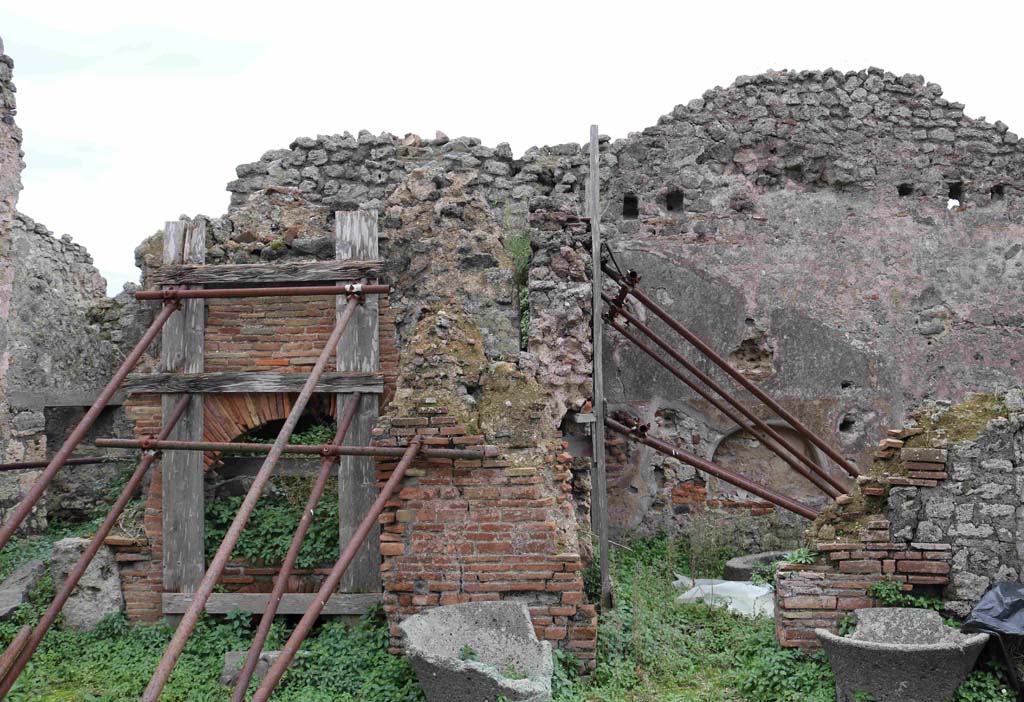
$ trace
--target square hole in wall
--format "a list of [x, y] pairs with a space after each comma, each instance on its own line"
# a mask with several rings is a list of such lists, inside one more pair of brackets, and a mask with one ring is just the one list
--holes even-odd
[[964, 191], [962, 181], [948, 182], [948, 195], [947, 208], [952, 209], [958, 207], [962, 204]]
[[914, 188], [912, 184], [908, 183], [902, 183], [897, 186], [897, 192], [900, 197], [905, 197], [914, 194]]
[[637, 219], [639, 215], [639, 201], [637, 196], [632, 193], [627, 193], [623, 195], [622, 217], [625, 219]]
[[681, 211], [684, 205], [684, 200], [683, 191], [676, 189], [670, 189], [666, 196], [666, 206], [668, 211], [672, 212]]

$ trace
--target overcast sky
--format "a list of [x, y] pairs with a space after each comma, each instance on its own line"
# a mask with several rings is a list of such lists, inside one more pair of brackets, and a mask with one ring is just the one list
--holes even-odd
[[896, 73], [918, 73], [943, 86], [947, 99], [965, 102], [968, 115], [1002, 121], [1024, 134], [1024, 92], [1020, 85], [1023, 3], [905, 2], [619, 2], [446, 2], [237, 2], [177, 0], [172, 3], [33, 0], [0, 6], [0, 35], [15, 63], [19, 124], [24, 131], [27, 169], [18, 210], [87, 246], [114, 293], [137, 276], [132, 250], [144, 238], [181, 214], [223, 214], [229, 198], [224, 188], [239, 163], [255, 160], [266, 150], [285, 147], [297, 136], [359, 131], [477, 136], [490, 146], [506, 140], [518, 155], [531, 145], [586, 141], [591, 122], [616, 139], [655, 123], [658, 116], [739, 75], [784, 68], [852, 70], [876, 65]]

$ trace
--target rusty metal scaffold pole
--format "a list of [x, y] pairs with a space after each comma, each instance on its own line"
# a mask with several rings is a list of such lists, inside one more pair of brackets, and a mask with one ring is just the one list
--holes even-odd
[[785, 443], [778, 444], [757, 427], [745, 423], [739, 414], [688, 378], [671, 365], [621, 323], [612, 318], [607, 321], [619, 333], [631, 341], [636, 347], [661, 364], [672, 374], [744, 430], [749, 432], [801, 475], [830, 497], [837, 497], [841, 492], [826, 482], [817, 474], [808, 470], [787, 453], [796, 453], [796, 449]]
[[[75, 456], [64, 461], [64, 466], [83, 465], [91, 465], [112, 462], [124, 461], [124, 457], [108, 456]], [[0, 464], [0, 472], [5, 472], [47, 467], [49, 460], [40, 460], [38, 461], [28, 461]]]
[[[281, 601], [287, 587], [287, 582], [291, 574], [308, 531], [312, 524], [315, 511], [325, 490], [331, 472], [338, 462], [338, 455], [328, 455], [322, 461], [321, 466], [309, 495], [305, 508], [273, 587], [245, 661], [238, 676], [235, 689], [232, 695], [232, 702], [243, 702], [253, 674], [255, 670]], [[363, 393], [355, 392], [349, 398], [331, 445], [339, 445], [344, 441], [360, 403]]]
[[[603, 297], [610, 306], [613, 314], [621, 316], [631, 325], [655, 343], [686, 370], [724, 400], [803, 465], [795, 464], [793, 458], [787, 458], [770, 442], [766, 442], [767, 446], [805, 477], [819, 487], [832, 498], [848, 490], [831, 474], [793, 446], [773, 428], [765, 422], [718, 383], [683, 356], [655, 332], [607, 295]], [[611, 324], [628, 339], [672, 372], [681, 380], [707, 399], [711, 401], [690, 379], [682, 375], [655, 354], [653, 350], [613, 319]], [[724, 412], [740, 426], [750, 429], [746, 423]]]
[[142, 698], [146, 702], [156, 702], [197, 623], [211, 594], [220, 578], [248, 520], [273, 473], [277, 462], [287, 447], [288, 442], [315, 389], [318, 382], [359, 304], [359, 297], [352, 295], [334, 327], [315, 364], [306, 380], [270, 450], [200, 583], [145, 691]]
[[[131, 449], [182, 450], [209, 451], [213, 452], [267, 454], [272, 448], [271, 444], [228, 442], [209, 442], [143, 439], [108, 439], [95, 439], [96, 447]], [[313, 455], [399, 457], [404, 456], [404, 449], [397, 447], [373, 446], [335, 446], [330, 444], [314, 445], [290, 445], [283, 450], [284, 454]], [[482, 450], [472, 449], [457, 449], [430, 447], [421, 449], [421, 456], [430, 459], [457, 459], [476, 460], [492, 457], [498, 454], [497, 446], [486, 446]]]
[[818, 512], [809, 506], [765, 487], [741, 475], [660, 440], [646, 435], [646, 433], [634, 427], [627, 426], [609, 417], [606, 422], [609, 429], [640, 442], [658, 451], [753, 494], [789, 511], [812, 520], [817, 516]]
[[271, 666], [250, 702], [266, 702], [276, 687], [318, 618], [328, 600], [337, 587], [360, 547], [376, 524], [387, 503], [402, 480], [409, 466], [422, 447], [423, 436], [415, 435], [405, 449], [405, 453], [394, 469], [371, 507], [346, 545], [338, 560], [324, 581], [318, 593], [298, 624], [277, 658]]
[[[8, 670], [0, 675], [0, 701], [9, 692], [59, 614], [127, 505], [138, 489], [144, 477], [157, 458], [157, 452], [147, 452], [140, 461], [102, 523], [68, 575], [60, 590], [17, 653], [12, 654], [13, 661]], [[190, 402], [190, 395], [183, 395], [176, 403], [159, 434], [160, 439], [168, 436], [185, 412]], [[4, 654], [5, 658], [15, 647], [15, 640]]]
[[8, 647], [0, 657], [0, 680], [6, 675], [30, 637], [32, 632], [32, 626], [25, 623], [18, 631]]
[[615, 270], [606, 264], [602, 264], [603, 270], [617, 283], [624, 288], [625, 293], [633, 297], [686, 340], [701, 353], [767, 406], [795, 430], [816, 446], [840, 466], [850, 477], [857, 477], [861, 473], [852, 464], [755, 384], [744, 376], [711, 348], [701, 339], [676, 320], [665, 310], [637, 287], [638, 276], [630, 272], [626, 279]]
[[292, 286], [270, 287], [216, 288], [152, 290], [134, 293], [135, 298], [141, 300], [174, 300], [189, 299], [267, 297], [274, 297], [347, 295], [381, 294], [389, 292], [390, 287], [386, 285], [357, 283], [337, 286]]
[[122, 363], [111, 379], [55, 455], [50, 460], [43, 471], [33, 484], [29, 491], [0, 529], [0, 551], [4, 548], [10, 539], [32, 510], [56, 475], [88, 432], [132, 369], [136, 366], [151, 343], [177, 309], [177, 301], [170, 300], [165, 302], [161, 310], [138, 342]]

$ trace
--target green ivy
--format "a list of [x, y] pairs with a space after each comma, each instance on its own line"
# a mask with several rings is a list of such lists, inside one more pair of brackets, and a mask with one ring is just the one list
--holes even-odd
[[887, 578], [873, 584], [869, 590], [869, 595], [878, 600], [883, 607], [904, 607], [928, 609], [938, 611], [943, 610], [943, 603], [940, 598], [927, 596], [917, 596], [903, 591], [902, 584], [894, 580]]
[[751, 582], [756, 585], [767, 586], [774, 586], [775, 579], [779, 566], [783, 563], [812, 564], [816, 562], [819, 554], [806, 547], [802, 547], [788, 553], [781, 559], [762, 566], [755, 567], [751, 576]]
[[[272, 566], [282, 563], [286, 555], [296, 528], [302, 516], [313, 479], [305, 476], [275, 476], [264, 495], [260, 500], [241, 535], [232, 556], [243, 558], [251, 563]], [[339, 555], [339, 524], [337, 480], [331, 478], [315, 513], [313, 521], [305, 539], [296, 564], [298, 568], [311, 568], [334, 563]], [[207, 501], [205, 508], [205, 546], [208, 559], [212, 558], [223, 539], [244, 498], [236, 496]]]
[[958, 688], [954, 698], [954, 702], [1012, 702], [1017, 699], [1008, 682], [1002, 668], [990, 661], [985, 669], [973, 671], [964, 682]]
[[[335, 426], [325, 423], [318, 423], [310, 426], [302, 431], [293, 432], [288, 443], [292, 445], [315, 445], [328, 444], [332, 442], [337, 430]], [[273, 443], [277, 437], [248, 436], [241, 440], [245, 442], [260, 443]]]
[[[165, 625], [130, 625], [122, 616], [108, 616], [91, 633], [52, 628], [7, 697], [5, 702], [137, 702], [174, 631]], [[317, 628], [303, 646], [301, 654], [285, 675], [273, 699], [285, 702], [422, 702], [423, 697], [411, 667], [404, 659], [388, 654], [389, 636], [387, 621], [378, 607], [352, 627], [334, 619]], [[229, 690], [218, 682], [225, 652], [246, 649], [253, 638], [256, 616], [238, 611], [222, 617], [202, 616], [163, 693], [161, 702], [228, 702]], [[30, 593], [29, 602], [21, 606], [9, 620], [0, 623], [0, 648], [6, 647], [22, 624], [34, 624], [53, 594], [52, 582], [44, 582]], [[281, 619], [272, 627], [266, 648], [280, 649], [291, 632]]]

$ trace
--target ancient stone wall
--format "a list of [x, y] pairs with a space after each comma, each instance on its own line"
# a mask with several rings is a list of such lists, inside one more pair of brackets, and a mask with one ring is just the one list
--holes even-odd
[[1024, 473], [1024, 395], [1018, 387], [1003, 395], [972, 397], [968, 402], [952, 407], [931, 406], [927, 409], [935, 418], [935, 426], [948, 437], [947, 478], [934, 486], [911, 485], [891, 488], [888, 499], [887, 516], [892, 522], [894, 535], [919, 541], [940, 541], [950, 545], [952, 551], [950, 585], [942, 594], [947, 608], [962, 617], [967, 614], [990, 584], [1000, 581], [1018, 581], [1024, 569], [1024, 483], [1021, 478]]
[[[1024, 344], [1017, 309], [1024, 273], [1024, 147], [1003, 125], [963, 115], [963, 106], [943, 99], [940, 87], [916, 77], [875, 70], [845, 72], [781, 72], [743, 78], [676, 108], [655, 125], [617, 141], [601, 138], [602, 232], [622, 267], [639, 269], [644, 290], [863, 468], [870, 465], [878, 436], [928, 399], [961, 401], [972, 392], [1000, 393], [1018, 382]], [[359, 133], [302, 138], [238, 168], [226, 216], [209, 220], [207, 250], [209, 264], [331, 258], [334, 210], [360, 207], [380, 209], [386, 278], [394, 287], [387, 319], [394, 325], [389, 384], [395, 396], [381, 425], [381, 441], [403, 441], [411, 431], [466, 427], [465, 438], [479, 436], [508, 450], [510, 465], [486, 466], [496, 472], [498, 493], [475, 497], [453, 466], [429, 487], [459, 503], [466, 514], [501, 508], [490, 501], [545, 501], [508, 508], [538, 510], [513, 529], [540, 564], [552, 543], [564, 553], [586, 554], [575, 522], [588, 520], [589, 479], [578, 451], [586, 443], [570, 413], [589, 409], [589, 259], [583, 215], [588, 149], [572, 144], [533, 148], [514, 159], [508, 145], [481, 145], [478, 139]], [[649, 450], [611, 438], [609, 477], [613, 526], [619, 532], [684, 528], [697, 510], [724, 510], [734, 521], [737, 546], [795, 545], [806, 523]], [[824, 504], [725, 419], [611, 331], [606, 344], [607, 392], [611, 411], [627, 411], [650, 423], [656, 436]], [[257, 337], [275, 336], [287, 317], [315, 332], [323, 331], [322, 310], [211, 305], [210, 361], [227, 366], [281, 358], [299, 369], [307, 358], [301, 343], [286, 349], [279, 339], [245, 357], [233, 356], [231, 315], [248, 309]], [[434, 553], [418, 541], [417, 525], [455, 538], [465, 522], [432, 514], [437, 505], [406, 505], [400, 522], [396, 511], [387, 567], [423, 569]], [[144, 322], [149, 309], [95, 297], [93, 322], [69, 331], [99, 338], [93, 358], [116, 356], [114, 346], [138, 338], [136, 322], [112, 326], [119, 317]], [[393, 615], [468, 591], [415, 589], [389, 602]], [[90, 359], [53, 380], [62, 389], [108, 371]], [[514, 267], [505, 244], [526, 234], [533, 246], [525, 275]], [[152, 399], [134, 402], [130, 414], [139, 433], [157, 426]], [[144, 270], [159, 261], [159, 235], [143, 243], [136, 258]], [[576, 589], [575, 570], [544, 569], [547, 582], [570, 581]], [[530, 595], [537, 622], [550, 596]], [[524, 536], [531, 528], [555, 530], [542, 539]], [[704, 371], [723, 381], [711, 365], [688, 353]], [[159, 504], [151, 504], [147, 524], [158, 524]], [[31, 344], [50, 343], [45, 330]], [[434, 414], [456, 424], [431, 424]]]
[[[601, 138], [603, 232], [623, 266], [637, 268], [657, 300], [852, 459], [867, 466], [878, 433], [926, 398], [962, 399], [968, 392], [1002, 390], [1013, 382], [1021, 356], [1020, 321], [1012, 303], [1024, 274], [1022, 192], [1024, 149], [1004, 124], [966, 117], [962, 105], [944, 99], [940, 87], [919, 77], [871, 69], [858, 72], [776, 72], [738, 79], [732, 87], [715, 89], [660, 118], [658, 124], [614, 142]], [[260, 188], [293, 188], [327, 209], [363, 202], [379, 205], [416, 167], [439, 163], [445, 173], [455, 173], [496, 212], [507, 235], [534, 229], [534, 261], [530, 274], [531, 353], [545, 353], [563, 340], [544, 330], [545, 309], [562, 301], [545, 289], [551, 259], [572, 269], [579, 262], [558, 260], [558, 251], [573, 248], [573, 235], [535, 229], [529, 214], [581, 215], [588, 149], [574, 144], [532, 148], [516, 160], [504, 144], [492, 149], [471, 138], [429, 140], [364, 132], [303, 139], [238, 168], [238, 179], [229, 185], [234, 209]], [[739, 470], [771, 460], [762, 446], [738, 446], [728, 421], [612, 332], [608, 334], [606, 390], [612, 409], [630, 409], [663, 434], [703, 456], [735, 461]], [[691, 510], [710, 503], [728, 506], [752, 503], [748, 496], [655, 457], [648, 449], [627, 449], [610, 474], [612, 522], [620, 530], [655, 530], [685, 523]], [[803, 524], [776, 512], [745, 523], [744, 540], [757, 547], [759, 532], [781, 543], [794, 543]], [[274, 248], [251, 241], [232, 256], [267, 258], [291, 248], [283, 240]], [[565, 371], [571, 378], [581, 369], [578, 342], [570, 335]], [[808, 489], [785, 469], [775, 469], [771, 478], [797, 494]]]
[[10, 314], [14, 269], [11, 259], [11, 226], [15, 217], [18, 194], [21, 188], [21, 171], [24, 167], [21, 150], [22, 135], [14, 120], [16, 111], [15, 88], [12, 78], [13, 60], [4, 53], [2, 38], [0, 38], [0, 456], [5, 456], [9, 423], [7, 397], [7, 372], [10, 362], [9, 340], [10, 334], [8, 319]]
[[891, 431], [888, 441], [893, 447], [881, 449], [869, 475], [859, 477], [851, 494], [842, 496], [816, 520], [808, 535], [808, 547], [820, 555], [815, 565], [783, 565], [776, 578], [776, 631], [782, 645], [816, 649], [815, 627], [835, 630], [840, 620], [858, 608], [874, 606], [872, 585], [888, 579], [915, 593], [940, 596], [947, 611], [965, 617], [991, 583], [1019, 580], [1022, 566], [1020, 516], [1023, 502], [1020, 477], [1024, 464], [1024, 393], [1016, 387], [1000, 395], [976, 395], [957, 405], [928, 403], [915, 410], [906, 428]]
[[[375, 442], [401, 446], [415, 433], [425, 434], [428, 444], [461, 447], [495, 445], [499, 454], [486, 461], [417, 461], [382, 521], [381, 556], [386, 608], [394, 623], [424, 607], [451, 602], [512, 598], [528, 603], [539, 635], [577, 652], [585, 663], [594, 659], [596, 611], [583, 592], [581, 545], [572, 464], [560, 427], [567, 408], [582, 409], [589, 393], [589, 289], [580, 242], [553, 243], [549, 267], [534, 270], [546, 284], [530, 286], [532, 293], [561, 297], [527, 328], [531, 338], [567, 339], [562, 350], [553, 342], [536, 354], [521, 352], [517, 285], [503, 219], [470, 185], [471, 179], [436, 162], [417, 167], [379, 206], [381, 211], [381, 256], [392, 293], [381, 300], [381, 360], [387, 388]], [[307, 372], [334, 319], [334, 306], [318, 298], [210, 301], [205, 332], [206, 370]], [[254, 193], [224, 217], [209, 221], [207, 246], [215, 263], [333, 257], [333, 236], [325, 208], [295, 191], [273, 189]], [[160, 471], [153, 473], [143, 523], [147, 544], [116, 536], [129, 616], [143, 620], [159, 616], [161, 527]], [[271, 395], [207, 396], [205, 429], [208, 440], [230, 440], [248, 428], [283, 416], [283, 404]], [[269, 590], [274, 569], [236, 560], [224, 581], [228, 588], [249, 591]], [[130, 398], [127, 409], [141, 435], [156, 427], [155, 397]], [[158, 261], [160, 236], [148, 240], [137, 252], [147, 271]], [[578, 240], [586, 236], [580, 222], [537, 222], [560, 236], [575, 227]], [[395, 462], [380, 463], [378, 477], [383, 481]], [[232, 419], [258, 414], [255, 423]]]
[[[965, 117], [962, 105], [945, 101], [937, 85], [872, 69], [855, 73], [787, 72], [740, 78], [731, 88], [713, 90], [659, 120], [658, 125], [610, 146], [615, 162], [606, 194], [605, 230], [621, 265], [641, 271], [644, 290], [861, 467], [870, 465], [875, 439], [925, 398], [961, 399], [969, 392], [1005, 389], [1019, 378], [1021, 325], [1011, 301], [1024, 278], [1024, 201], [1021, 196], [1024, 148], [1005, 126]], [[643, 420], [703, 456], [725, 461], [727, 422], [655, 364], [613, 335], [605, 360], [612, 368], [606, 389], [612, 406], [631, 406]], [[675, 499], [692, 477], [669, 478], [662, 461], [643, 449], [632, 454], [613, 480], [611, 504], [619, 526], [653, 530], [686, 516], [691, 506]], [[742, 500], [742, 493], [696, 479], [718, 501]], [[781, 531], [762, 522], [746, 533], [797, 536], [799, 522]], [[775, 483], [797, 493], [806, 487], [779, 474]], [[767, 463], [771, 455], [760, 446], [760, 461]], [[710, 363], [697, 363], [719, 379]], [[952, 195], [961, 206], [946, 209]]]
[[[22, 170], [21, 134], [14, 122], [15, 107], [12, 62], [0, 49], [0, 461], [38, 460], [52, 455], [121, 361], [125, 345], [134, 345], [151, 313], [125, 293], [113, 298], [106, 298], [106, 286], [87, 251], [66, 235], [60, 237], [15, 209]], [[88, 474], [72, 468], [61, 473], [30, 520], [28, 528], [42, 528], [48, 510], [63, 510], [65, 518], [83, 518], [105, 495], [106, 487], [121, 471], [116, 463], [87, 467]], [[0, 475], [0, 515], [18, 501], [39, 473], [31, 470]], [[128, 429], [115, 404], [96, 426], [103, 433], [125, 433]]]

